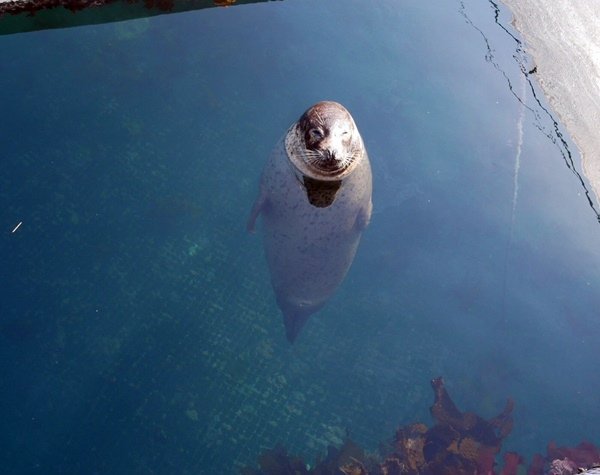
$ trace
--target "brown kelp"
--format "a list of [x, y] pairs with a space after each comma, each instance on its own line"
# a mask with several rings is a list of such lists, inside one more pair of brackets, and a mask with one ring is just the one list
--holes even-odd
[[520, 475], [571, 475], [577, 473], [596, 473], [594, 468], [600, 461], [600, 449], [588, 442], [583, 442], [576, 447], [557, 447], [553, 442], [548, 446], [546, 457], [536, 454], [527, 468], [522, 456], [514, 452], [504, 453], [501, 467], [497, 460], [504, 440], [511, 432], [513, 425], [512, 413], [515, 404], [509, 398], [504, 409], [497, 417], [487, 420], [473, 413], [460, 411], [450, 397], [441, 378], [435, 378], [430, 382], [434, 393], [434, 402], [430, 410], [435, 423], [431, 428], [420, 422], [398, 428], [391, 444], [378, 455], [368, 453], [347, 437], [340, 448], [330, 446], [326, 456], [311, 467], [299, 458], [288, 454], [282, 446], [263, 452], [259, 458], [259, 469], [247, 467], [242, 470], [243, 475], [351, 475]]

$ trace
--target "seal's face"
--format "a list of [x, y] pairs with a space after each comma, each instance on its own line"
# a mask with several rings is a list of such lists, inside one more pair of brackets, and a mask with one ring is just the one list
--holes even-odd
[[285, 143], [291, 160], [304, 174], [316, 179], [328, 180], [339, 179], [350, 172], [353, 164], [362, 157], [363, 153], [362, 139], [349, 112], [342, 106], [335, 102], [319, 102], [307, 110], [290, 130]]
[[306, 157], [311, 165], [327, 173], [345, 169], [353, 158], [352, 146], [355, 129], [353, 121], [349, 113], [337, 103], [327, 102], [321, 102], [307, 110], [300, 119], [298, 125], [300, 130], [303, 134], [306, 151]]

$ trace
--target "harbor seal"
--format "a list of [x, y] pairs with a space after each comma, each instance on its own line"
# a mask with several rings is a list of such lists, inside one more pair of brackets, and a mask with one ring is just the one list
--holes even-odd
[[283, 313], [287, 340], [294, 342], [309, 317], [323, 307], [343, 280], [354, 258], [362, 232], [369, 223], [372, 211], [372, 178], [369, 160], [360, 134], [350, 113], [339, 103], [327, 101], [317, 103], [308, 109], [276, 145], [263, 170], [258, 196], [251, 211], [247, 227], [249, 231], [254, 232], [257, 216], [262, 215], [265, 253], [278, 306]]

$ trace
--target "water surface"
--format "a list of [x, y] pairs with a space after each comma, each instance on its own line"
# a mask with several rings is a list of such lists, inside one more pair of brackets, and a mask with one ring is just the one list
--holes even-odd
[[[442, 374], [458, 406], [489, 417], [498, 413], [509, 395], [516, 400], [515, 428], [504, 447], [529, 455], [554, 440], [563, 445], [599, 437], [598, 311], [600, 288], [597, 211], [574, 146], [549, 109], [533, 77], [523, 75], [530, 65], [506, 12], [487, 1], [436, 1], [328, 2], [290, 0], [70, 29], [0, 37], [0, 63], [11, 67], [1, 78], [2, 167], [0, 173], [2, 266], [0, 411], [3, 422], [0, 457], [7, 473], [232, 473], [278, 442], [310, 460], [349, 434], [358, 442], [373, 449], [402, 423], [429, 421], [430, 379]], [[352, 112], [370, 153], [374, 176], [374, 214], [346, 280], [326, 309], [312, 317], [295, 345], [289, 346], [273, 295], [259, 237], [246, 234], [244, 227], [264, 161], [273, 145], [306, 107], [323, 98], [341, 102]]]

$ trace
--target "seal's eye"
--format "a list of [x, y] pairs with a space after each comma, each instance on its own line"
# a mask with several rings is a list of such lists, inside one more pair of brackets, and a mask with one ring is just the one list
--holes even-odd
[[312, 140], [320, 140], [322, 137], [323, 139], [323, 134], [321, 130], [316, 128], [314, 129], [310, 129], [309, 133]]

